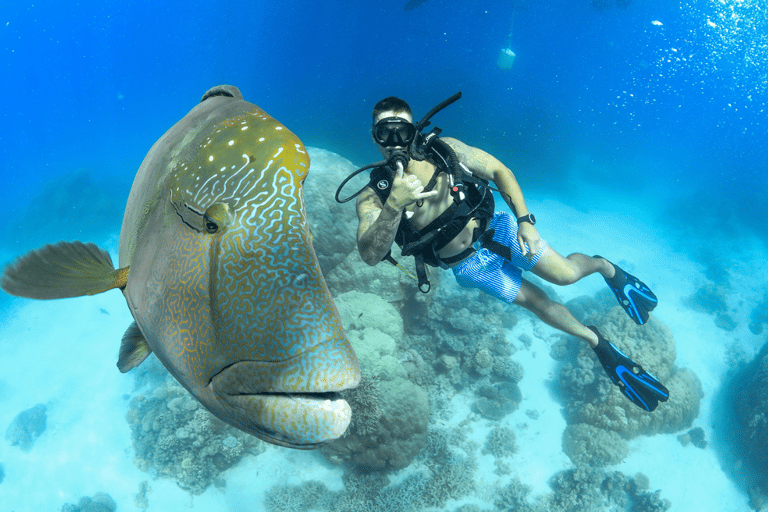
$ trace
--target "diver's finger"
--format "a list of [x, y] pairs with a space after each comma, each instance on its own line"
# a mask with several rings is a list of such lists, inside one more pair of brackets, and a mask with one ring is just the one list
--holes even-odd
[[536, 241], [532, 243], [529, 243], [529, 252], [527, 256], [529, 260], [530, 259], [532, 258], [538, 253], [539, 247], [539, 243], [540, 242]]
[[528, 251], [527, 250], [526, 245], [522, 237], [518, 237], [518, 244], [521, 251], [521, 253], [524, 257], [526, 255]]
[[404, 171], [404, 169], [401, 161], [397, 159], [396, 164], [396, 177], [402, 179]]
[[[430, 190], [432, 191], [424, 192], [418, 191], [417, 195], [417, 199], [423, 199], [429, 197], [431, 197], [437, 195], [438, 191], [436, 190]], [[422, 189], [423, 191], [423, 187], [419, 187]]]

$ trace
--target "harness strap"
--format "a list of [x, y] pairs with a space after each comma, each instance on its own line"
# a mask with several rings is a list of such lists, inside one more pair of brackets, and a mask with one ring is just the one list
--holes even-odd
[[427, 294], [430, 290], [431, 286], [428, 277], [426, 267], [423, 256], [421, 254], [417, 254], [414, 256], [415, 260], [415, 268], [417, 273], [418, 281], [418, 287], [421, 292]]
[[479, 240], [482, 247], [510, 261], [512, 260], [512, 253], [511, 248], [492, 239], [496, 230], [490, 229], [480, 236]]

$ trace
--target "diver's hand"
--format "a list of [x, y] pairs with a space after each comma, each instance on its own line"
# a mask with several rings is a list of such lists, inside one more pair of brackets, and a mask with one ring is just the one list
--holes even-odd
[[531, 224], [527, 222], [524, 222], [518, 225], [518, 242], [522, 255], [530, 259], [534, 257], [539, 252], [541, 245], [541, 237], [536, 228]]
[[435, 190], [424, 192], [424, 187], [421, 181], [414, 175], [410, 175], [404, 176], [404, 171], [401, 162], [396, 162], [397, 169], [395, 178], [393, 180], [391, 192], [387, 202], [389, 205], [398, 210], [402, 210], [419, 200], [429, 197], [435, 196], [439, 191]]

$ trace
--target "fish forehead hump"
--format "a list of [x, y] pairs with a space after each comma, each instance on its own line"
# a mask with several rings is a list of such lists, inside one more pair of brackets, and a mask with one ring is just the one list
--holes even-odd
[[[253, 223], [259, 220], [268, 220], [265, 214], [259, 219], [254, 218], [255, 213], [272, 206], [274, 214], [302, 215], [300, 188], [308, 172], [309, 158], [303, 145], [295, 135], [255, 105], [214, 125], [206, 138], [204, 132], [189, 146], [189, 150], [177, 160], [170, 174], [169, 186], [173, 194], [198, 211], [204, 211], [214, 203], [226, 203], [239, 221]], [[280, 200], [275, 206], [275, 198]]]
[[[293, 146], [301, 150], [295, 153], [300, 160], [291, 169], [300, 182], [307, 176], [309, 159], [299, 139], [281, 124], [252, 103], [245, 101], [237, 88], [230, 86], [231, 96], [212, 96], [196, 106], [185, 116], [171, 127], [152, 147], [143, 161], [136, 175], [127, 203], [121, 231], [119, 251], [119, 265], [123, 268], [132, 264], [137, 242], [140, 237], [152, 236], [151, 213], [167, 199], [172, 179], [178, 179], [178, 171], [184, 164], [195, 160], [208, 140], [214, 133], [212, 127], [222, 124], [222, 128], [233, 128], [235, 122], [241, 122], [250, 115], [253, 119], [259, 119], [259, 130], [273, 133], [272, 137], [265, 136], [263, 141], [277, 149], [280, 145]], [[242, 136], [253, 139], [257, 133], [252, 128], [257, 123], [249, 123], [250, 127], [242, 132]], [[242, 154], [237, 153], [236, 157], [239, 161], [228, 164], [243, 166]]]

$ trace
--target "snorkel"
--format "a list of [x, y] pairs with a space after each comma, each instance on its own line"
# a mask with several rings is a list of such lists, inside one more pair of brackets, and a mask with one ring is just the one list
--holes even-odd
[[395, 149], [386, 160], [382, 160], [357, 169], [342, 181], [335, 194], [335, 200], [339, 203], [345, 203], [353, 199], [363, 192], [368, 185], [346, 198], [340, 199], [340, 194], [345, 185], [352, 179], [366, 170], [379, 167], [388, 167], [394, 172], [397, 168], [397, 162], [401, 163], [403, 170], [407, 168], [410, 159], [421, 161], [426, 159], [429, 147], [433, 140], [441, 133], [441, 129], [436, 127], [424, 136], [421, 132], [430, 124], [430, 118], [444, 108], [461, 98], [462, 93], [458, 92], [431, 109], [420, 121], [414, 125], [416, 132], [407, 149]]

